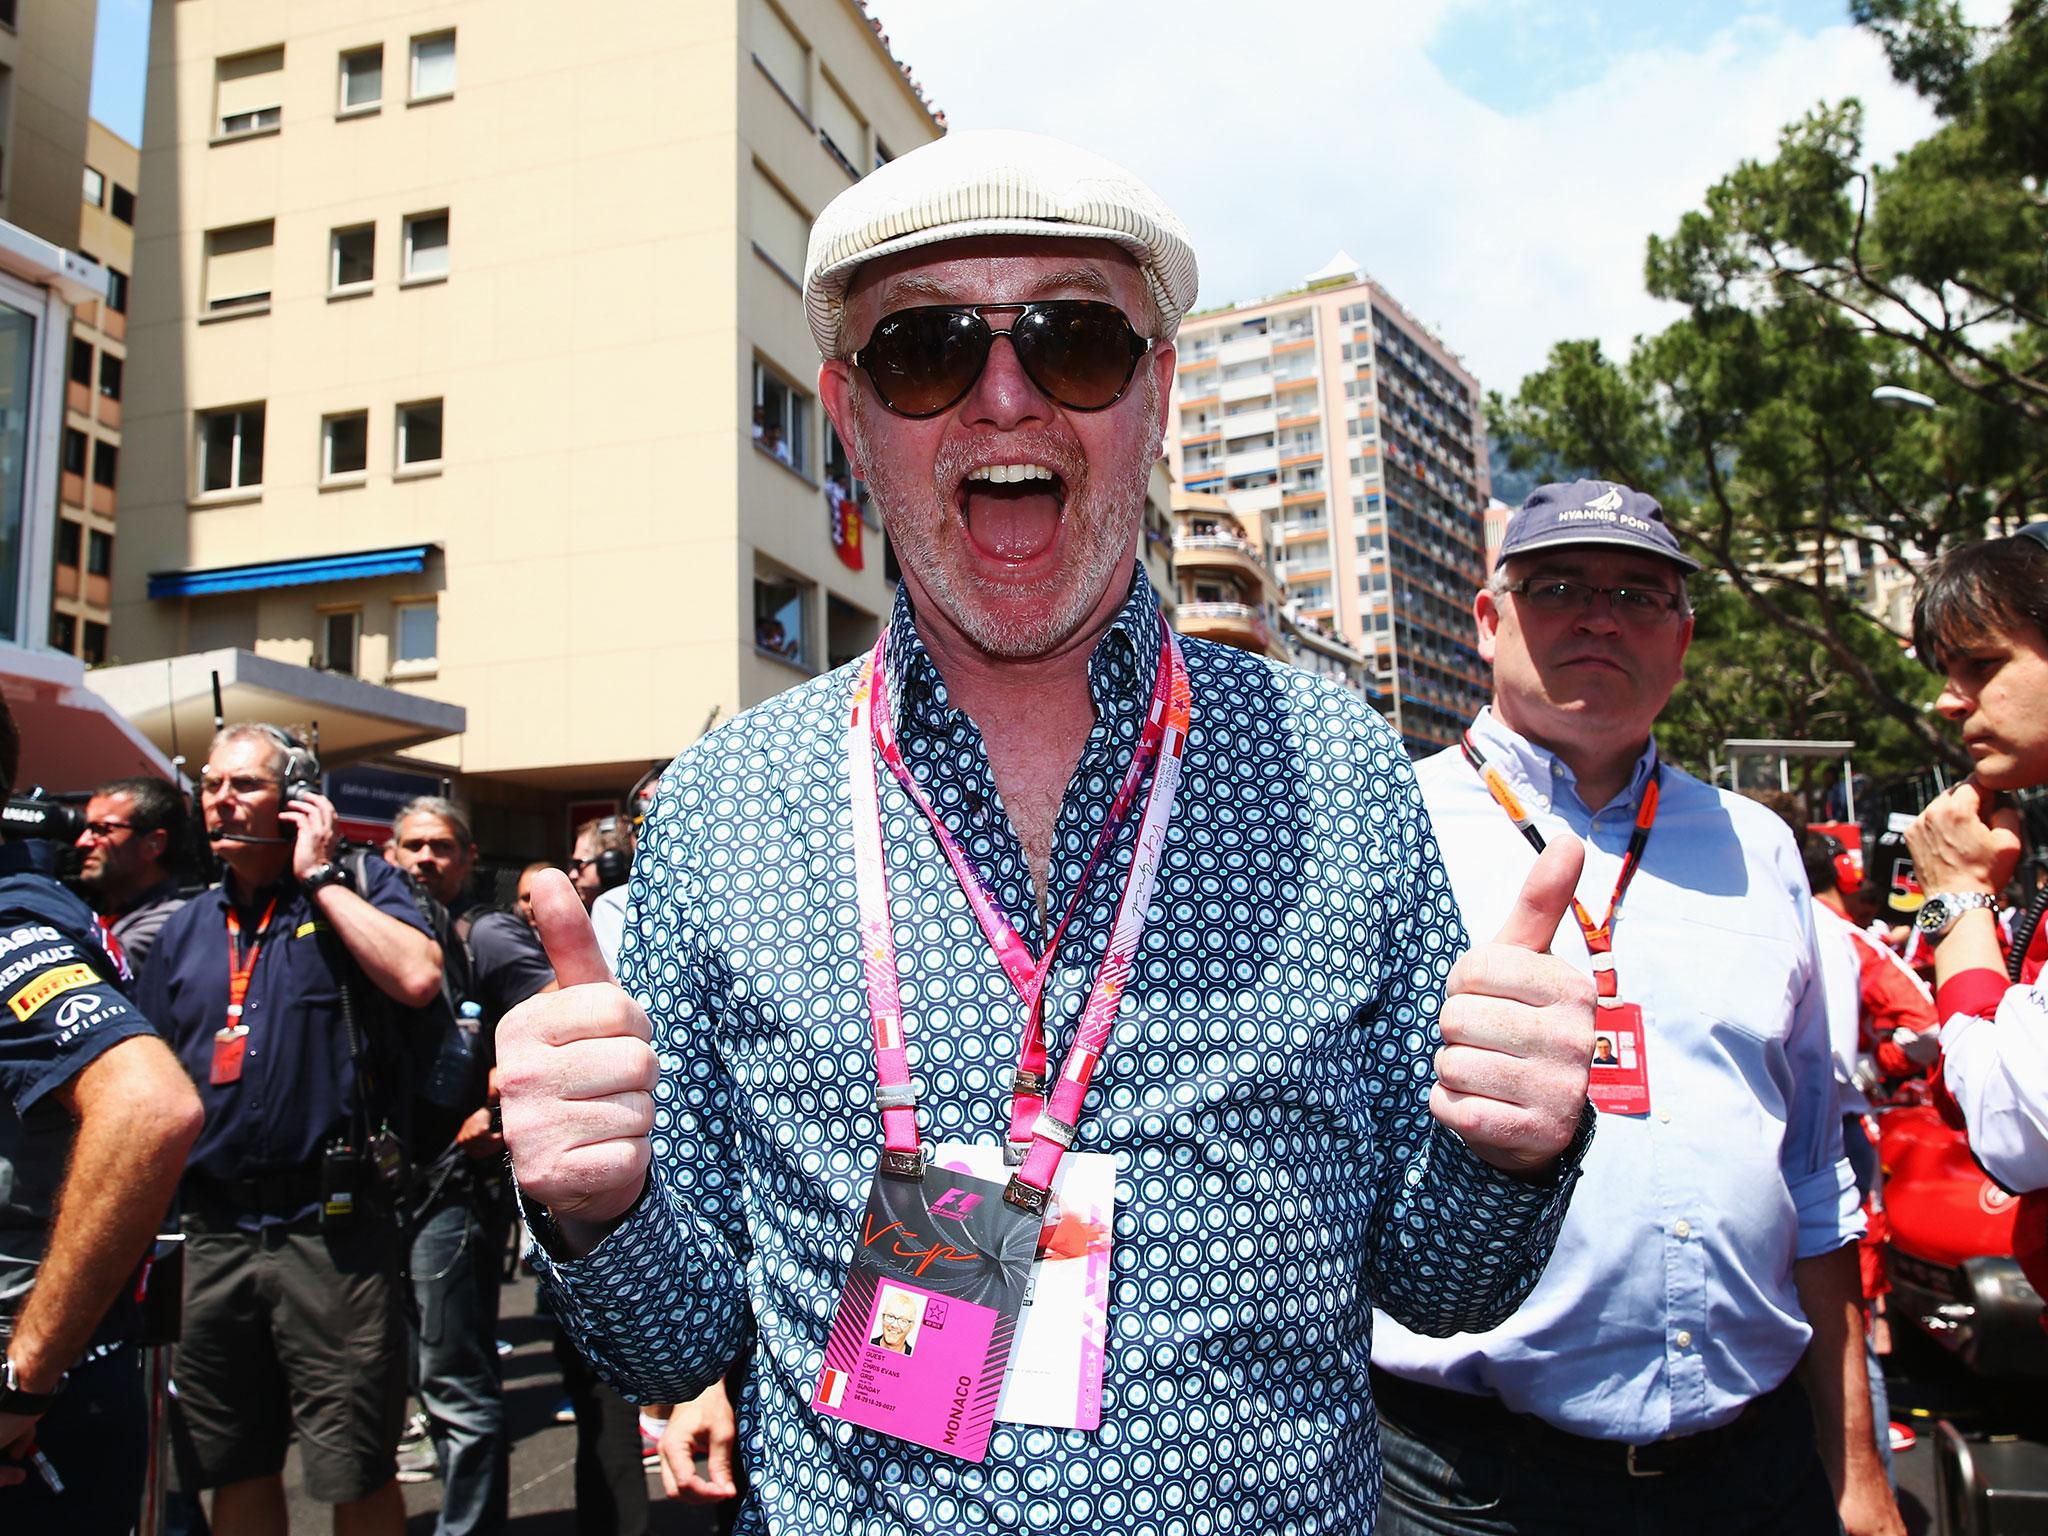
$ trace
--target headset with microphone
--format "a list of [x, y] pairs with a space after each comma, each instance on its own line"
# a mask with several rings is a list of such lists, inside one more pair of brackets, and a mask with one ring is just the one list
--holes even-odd
[[[632, 855], [626, 850], [615, 846], [601, 849], [594, 862], [601, 886], [605, 891], [624, 884], [630, 879]], [[616, 836], [620, 828], [620, 817], [608, 816], [595, 823], [592, 829], [596, 835], [602, 837]]]
[[[268, 736], [286, 754], [282, 782], [284, 803], [291, 803], [317, 792], [323, 771], [316, 755], [296, 738], [274, 724], [257, 722], [251, 728]], [[232, 842], [247, 845], [287, 846], [297, 843], [296, 835], [262, 837], [251, 834], [209, 830], [207, 836], [210, 843]]]

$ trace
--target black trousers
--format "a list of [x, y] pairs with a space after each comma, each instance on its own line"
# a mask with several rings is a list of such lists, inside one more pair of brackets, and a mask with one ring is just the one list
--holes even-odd
[[648, 1536], [650, 1503], [638, 1429], [638, 1409], [604, 1383], [556, 1324], [552, 1348], [576, 1417], [577, 1448], [574, 1471], [577, 1536]]

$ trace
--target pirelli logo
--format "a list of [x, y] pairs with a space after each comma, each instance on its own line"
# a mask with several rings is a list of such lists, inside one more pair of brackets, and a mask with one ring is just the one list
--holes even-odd
[[25, 1021], [37, 1010], [64, 993], [96, 982], [98, 976], [88, 964], [73, 964], [52, 970], [37, 977], [8, 999], [8, 1005], [19, 1021]]

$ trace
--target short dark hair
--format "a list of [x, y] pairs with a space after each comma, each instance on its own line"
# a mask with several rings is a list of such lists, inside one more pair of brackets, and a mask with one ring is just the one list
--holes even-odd
[[137, 776], [113, 780], [96, 787], [92, 794], [97, 796], [124, 795], [130, 799], [132, 824], [139, 836], [161, 829], [167, 832], [164, 850], [159, 861], [168, 870], [182, 870], [187, 862], [190, 821], [187, 799], [175, 786], [163, 779], [151, 776]]
[[1809, 887], [1816, 894], [1824, 894], [1839, 887], [1839, 878], [1834, 859], [1846, 851], [1845, 845], [1831, 835], [1803, 831], [1799, 838], [1800, 851]]
[[18, 729], [4, 697], [0, 695], [0, 797], [11, 796], [19, 770], [20, 740]]
[[1944, 554], [1925, 574], [1915, 604], [1912, 629], [1916, 655], [1930, 671], [1944, 671], [1948, 657], [1994, 636], [2029, 628], [2048, 641], [2048, 543], [2029, 533], [1975, 542]]

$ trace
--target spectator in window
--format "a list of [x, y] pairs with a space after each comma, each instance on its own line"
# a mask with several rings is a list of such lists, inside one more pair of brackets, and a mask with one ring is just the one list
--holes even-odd
[[183, 903], [175, 873], [183, 863], [187, 806], [183, 795], [167, 781], [150, 776], [116, 780], [96, 788], [86, 807], [86, 827], [77, 841], [85, 853], [77, 884], [99, 916], [100, 925], [109, 937], [109, 947], [120, 952], [134, 975], [140, 976], [165, 922]]

